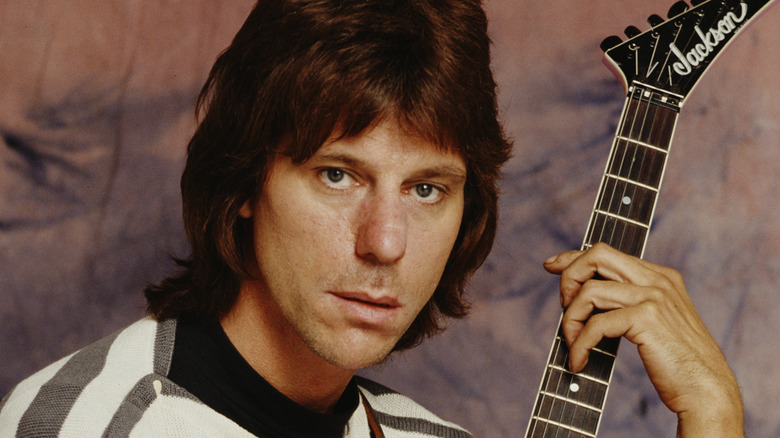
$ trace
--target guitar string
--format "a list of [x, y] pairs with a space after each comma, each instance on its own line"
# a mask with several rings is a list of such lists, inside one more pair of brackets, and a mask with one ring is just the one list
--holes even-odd
[[[558, 341], [558, 333], [556, 333], [556, 337], [554, 340], [554, 345], [550, 354], [550, 357], [548, 365], [545, 370], [543, 380], [543, 384], [537, 399], [535, 409], [534, 407], [534, 412], [538, 418], [542, 416], [543, 403], [544, 395], [541, 393], [547, 391], [550, 383], [550, 369], [551, 371], [550, 363], [554, 363], [558, 353], [559, 344]], [[532, 437], [536, 435], [536, 430], [539, 423], [538, 419], [534, 421], [532, 418], [533, 426], [529, 431], [529, 436]], [[545, 422], [542, 432], [543, 437], [545, 435], [547, 428], [547, 422]]]
[[[556, 334], [554, 355], [551, 358], [551, 365], [555, 364], [559, 352], [563, 351], [564, 365], [568, 359], [568, 348], [564, 344], [562, 325], [559, 324], [558, 332]], [[555, 410], [557, 399], [552, 396], [550, 404], [550, 412], [547, 418], [556, 421], [560, 424], [561, 417], [553, 418], [552, 414]], [[560, 394], [560, 389], [561, 381], [564, 374], [560, 371], [555, 386], [555, 390], [551, 392], [554, 394]], [[545, 422], [542, 436], [545, 436], [549, 423]], [[548, 384], [545, 389], [549, 392], [551, 379], [552, 375], [548, 380]], [[552, 373], [553, 367], [548, 367], [547, 372]]]
[[[649, 126], [652, 134], [652, 125], [655, 121], [654, 117], [652, 122], [648, 123], [648, 120], [652, 117], [650, 114], [653, 107], [651, 103], [653, 98], [657, 93], [652, 91], [647, 97], [646, 107], [642, 121], [639, 126], [640, 130], [635, 137], [632, 134], [630, 137], [640, 142], [645, 134], [645, 129]], [[644, 165], [644, 158], [646, 155], [646, 147], [635, 143], [633, 156], [626, 176], [633, 181], [631, 176], [637, 156], [640, 150], [643, 152], [642, 157], [642, 161], [639, 168], [641, 169]], [[633, 184], [625, 184], [622, 196], [618, 202], [621, 203], [627, 196], [627, 191], [630, 185], [633, 189], [632, 195], [628, 198], [629, 200], [627, 216], [631, 209], [635, 205], [634, 201], [636, 197], [637, 185]], [[622, 234], [619, 239], [622, 244], [626, 239], [626, 234], [629, 227], [627, 224], [622, 230]], [[639, 107], [640, 111], [642, 106], [641, 96], [640, 94]], [[632, 254], [638, 256], [641, 254]]]
[[[641, 117], [637, 117], [644, 112], [643, 111], [641, 98], [633, 100], [636, 104], [634, 109], [626, 112], [626, 121], [629, 116], [633, 115], [633, 119], [627, 137], [641, 141], [645, 134], [644, 130], [648, 125], [648, 121], [651, 117], [653, 126], [650, 127], [650, 135], [652, 135], [655, 125], [660, 117], [657, 111], [651, 114], [653, 107], [650, 103], [655, 94], [651, 93], [649, 101], [645, 104], [644, 113]], [[626, 159], [629, 152], [628, 148], [623, 149], [618, 170], [618, 175], [626, 176], [630, 178], [635, 166], [641, 171], [647, 159], [647, 150], [637, 144], [633, 150], [632, 160], [628, 162], [628, 167], [627, 174], [625, 168], [627, 163]], [[556, 389], [554, 393], [562, 396], [569, 400], [573, 400], [570, 386], [565, 389], [565, 396], [561, 390], [561, 379], [563, 375], [560, 373], [556, 383]], [[552, 362], [555, 363], [558, 356], [563, 339], [556, 335], [556, 342], [561, 342], [555, 346], [552, 354]], [[636, 123], [639, 118], [643, 119], [640, 127], [641, 131], [636, 135], [632, 135]], [[571, 414], [573, 419], [578, 418], [578, 412], [587, 408], [575, 406]], [[618, 148], [616, 147], [611, 155], [610, 164], [611, 169], [618, 154]], [[608, 369], [610, 365], [599, 360], [599, 371], [603, 373], [604, 369]], [[565, 401], [558, 401], [553, 397], [550, 408], [551, 414], [556, 407], [556, 403], [565, 403]], [[592, 406], [598, 404], [594, 393], [591, 397], [587, 400], [588, 404]], [[638, 185], [630, 185], [633, 191], [630, 199], [635, 199], [638, 188]], [[613, 185], [610, 203], [606, 205], [612, 205], [617, 188], [618, 187]], [[557, 419], [559, 423], [567, 424], [561, 420], [565, 414], [563, 409], [559, 413]], [[621, 195], [621, 199], [628, 194], [629, 185], [625, 185]], [[564, 351], [563, 364], [568, 364], [568, 351]], [[621, 123], [621, 132], [625, 132], [625, 119]], [[536, 421], [532, 430], [532, 436], [536, 431], [538, 421]], [[621, 236], [621, 242], [625, 237], [626, 229], [623, 229]], [[546, 390], [549, 390], [550, 376], [548, 376]], [[541, 414], [541, 402], [537, 410], [537, 414]], [[613, 227], [611, 239], [614, 239], [615, 230]], [[641, 89], [636, 92], [641, 96]], [[601, 232], [603, 237], [604, 230], [603, 226]], [[652, 144], [652, 139], [647, 142]], [[547, 428], [547, 424], [545, 424], [545, 432]], [[628, 106], [632, 107], [630, 101]]]
[[[642, 156], [640, 164], [640, 170], [644, 165], [648, 154], [644, 147], [639, 146], [641, 145], [636, 145], [634, 152], [634, 158], [636, 158], [637, 154], [640, 149], [643, 151]], [[646, 123], [649, 112], [650, 114], [651, 107], [650, 103], [652, 98], [652, 92], [651, 94], [651, 99], [648, 99], [647, 108], [645, 112], [645, 116], [644, 123]], [[604, 233], [606, 226], [606, 219], [602, 224], [599, 240], [597, 241], [603, 241]], [[632, 185], [633, 188], [632, 195], [629, 199], [631, 200], [632, 205], [639, 187], [635, 185]], [[616, 183], [612, 191], [610, 203], [606, 205], [611, 205], [614, 200], [614, 195], [617, 187]], [[628, 170], [628, 175], [630, 176], [636, 161], [632, 160]], [[555, 349], [553, 353], [552, 360], [554, 363], [556, 356], [557, 358], [558, 347], [561, 344], [558, 344]], [[627, 195], [628, 185], [625, 185], [623, 189], [623, 196], [620, 197], [622, 202], [623, 197]], [[637, 115], [640, 111], [641, 105], [641, 98], [637, 100]], [[610, 244], [614, 238], [614, 234], [616, 230], [616, 228], [611, 229]], [[593, 231], [596, 230], [590, 230], [591, 235], [588, 241], [591, 245], [594, 243], [592, 239]], [[625, 236], [627, 227], [625, 227], [622, 232], [621, 239], [621, 243]], [[564, 357], [564, 363], [568, 363], [568, 350], [567, 350]], [[658, 117], [658, 111], [656, 111], [654, 118], [653, 123], [657, 122]], [[623, 157], [620, 159], [624, 160], [626, 155], [625, 154], [628, 148], [626, 147], [624, 151]], [[556, 342], [563, 342], [562, 339], [558, 338], [558, 335], [556, 335]], [[637, 140], [641, 140], [643, 133], [640, 133]], [[623, 170], [623, 162], [618, 170]], [[559, 390], [560, 380], [560, 376], [557, 384]], [[534, 432], [536, 429], [536, 425], [539, 422], [536, 422], [534, 426]], [[628, 131], [629, 133], [633, 132], [633, 125], [632, 129]], [[569, 394], [567, 391], [567, 398], [569, 398]], [[648, 125], [643, 124], [643, 128]], [[541, 402], [539, 408], [541, 411]], [[547, 427], [545, 423], [545, 432]], [[570, 434], [567, 432], [567, 436]], [[555, 398], [552, 402], [554, 403]], [[664, 162], [666, 159], [664, 157]], [[552, 412], [552, 406], [551, 409]]]
[[[556, 345], [551, 358], [551, 363], [555, 363], [559, 349], [562, 347], [563, 339], [562, 325], [559, 324], [559, 330], [556, 334]], [[553, 396], [550, 402], [550, 411], [548, 419], [561, 423], [563, 413], [563, 409], [558, 413], [557, 418], [553, 418], [553, 412], [555, 411], [556, 405], [559, 401]], [[565, 374], [564, 372], [559, 372], [553, 393], [557, 395], [561, 395], [561, 388], [562, 380]], [[545, 390], [549, 391], [552, 378], [552, 368], [549, 366], [545, 372], [548, 376]], [[569, 351], [567, 347], [562, 358], [563, 364], [568, 364], [569, 356]], [[626, 111], [622, 118], [619, 126], [623, 126], [630, 111]], [[616, 147], [613, 147], [610, 159], [610, 165], [615, 159]], [[571, 385], [566, 390], [565, 398], [570, 400], [571, 392]], [[537, 414], [541, 414], [542, 405], [541, 400], [544, 397], [540, 395], [540, 401]], [[545, 422], [542, 436], [546, 434], [549, 423]], [[605, 224], [602, 224], [602, 228], [600, 232], [600, 237], [603, 237], [604, 229]], [[536, 422], [532, 432], [535, 433], [538, 422]], [[605, 186], [606, 175], [601, 185]], [[590, 230], [591, 238], [594, 230]], [[563, 367], [567, 369], [568, 365]], [[615, 145], [618, 143], [616, 139]], [[562, 401], [559, 403], [566, 403]]]
[[[639, 93], [640, 98], [641, 98], [641, 91], [635, 86], [627, 104], [628, 106], [624, 119], [619, 126], [618, 133], [619, 134], [626, 132], [626, 125], [628, 117], [632, 117], [631, 123], [627, 132], [630, 134], [633, 130], [636, 122], [636, 117], [639, 112], [639, 105], [642, 100], [633, 98], [633, 93]], [[610, 231], [609, 240], [605, 240], [605, 232], [608, 228], [608, 217], [605, 217], [603, 221], [597, 242], [604, 242], [609, 244], [612, 246], [616, 246], [612, 240], [614, 238], [615, 226]], [[621, 169], [625, 160], [628, 148], [627, 147], [623, 149], [623, 155], [620, 160], [620, 165], [617, 169]], [[610, 201], [614, 200], [614, 197], [616, 186], [613, 186]], [[617, 147], [618, 143], [622, 140], [615, 139], [615, 153], [618, 152]], [[636, 101], [637, 109], [632, 109], [633, 103]], [[605, 174], [604, 179], [605, 190], [607, 177]], [[604, 198], [602, 193], [601, 201], [603, 202]], [[590, 244], [594, 244], [596, 242], [591, 241]], [[615, 164], [613, 162], [609, 164]]]
[[[651, 92], [643, 103], [643, 90], [636, 86], [635, 93], [630, 98], [633, 103], [629, 102], [629, 108], [634, 108], [630, 111], [626, 111], [631, 114], [631, 123], [627, 130], [625, 122], [620, 128], [621, 137], [626, 137], [630, 141], [623, 141], [623, 149], [620, 163], [613, 173], [630, 181], [635, 181], [633, 174], [635, 167], [639, 172], [646, 165], [647, 149], [639, 143], [645, 137], [648, 126], [652, 135], [657, 112], [652, 112], [653, 108], [652, 103], [655, 93]], [[636, 208], [637, 184], [624, 183], [619, 198], [615, 198], [620, 188], [617, 179], [613, 186], [608, 203], [604, 204], [609, 212], [611, 205], [616, 207], [614, 213], [621, 217], [633, 219], [632, 208]], [[627, 250], [624, 245], [629, 228], [629, 224], [625, 224], [620, 232], [617, 225], [612, 228], [608, 243], [623, 251]], [[628, 202], [625, 213], [621, 214], [625, 198]], [[597, 404], [596, 400], [590, 399], [588, 405]], [[605, 364], [601, 362], [600, 366], [602, 371]], [[646, 142], [651, 143], [652, 139]], [[620, 219], [616, 219], [618, 224]]]
[[[628, 173], [623, 176], [631, 180], [630, 173], [641, 146], [636, 143], [642, 138], [643, 130], [647, 123], [647, 118], [650, 108], [649, 103], [643, 103], [642, 95], [644, 91], [637, 87], [637, 94], [636, 113], [630, 130], [626, 133], [626, 137], [630, 140], [626, 142], [625, 154], [632, 150], [632, 155], [631, 159], [627, 161], [624, 159], [617, 173], [624, 173], [626, 170], [626, 163], [628, 163]], [[623, 227], [618, 227], [617, 223], [620, 223], [620, 219], [616, 219], [616, 225], [611, 232], [610, 241], [619, 249], [625, 252], [629, 252], [627, 248], [623, 245], [626, 240], [626, 233], [630, 226], [627, 222], [623, 224]], [[616, 212], [621, 218], [620, 211], [620, 206], [624, 197], [627, 195], [626, 189], [629, 185], [624, 185], [623, 190], [618, 199], [615, 199], [614, 193], [609, 205], [615, 205], [616, 200], [618, 208]], [[618, 191], [617, 181], [613, 190]], [[643, 115], [643, 105], [646, 107]], [[640, 132], [635, 132], [638, 126]], [[621, 233], [617, 237], [616, 233]]]
[[[546, 392], [549, 391], [549, 388], [551, 380], [551, 372], [552, 368], [550, 365], [554, 364], [560, 350], [561, 346], [560, 333], [561, 335], [560, 324], [559, 329], [556, 333], [556, 337], [554, 343], [554, 347], [551, 353], [550, 362], [545, 372], [546, 378], [544, 379], [546, 383], [542, 389]], [[537, 416], [541, 417], [544, 395], [540, 393], [539, 396], [538, 405], [536, 411]], [[536, 428], [540, 422], [537, 419], [534, 423], [530, 436], [535, 436]], [[542, 430], [542, 436], [545, 436], [549, 423], [544, 421], [544, 427]], [[554, 407], [555, 398], [553, 398], [550, 407], [550, 413], [551, 415]], [[556, 389], [559, 388], [560, 380], [560, 375], [559, 377], [559, 381], [556, 385]], [[552, 419], [549, 415], [547, 419]]]
[[[550, 402], [550, 416], [547, 418], [561, 424], [565, 411], [565, 401], [560, 401], [553, 396]], [[562, 381], [567, 372], [559, 372], [553, 393], [562, 396], [568, 400], [572, 400], [572, 388], [571, 383], [576, 383], [572, 380], [564, 392], [561, 389]], [[556, 335], [556, 344], [551, 356], [551, 364], [555, 363], [563, 343], [563, 334], [560, 326], [559, 331]], [[623, 116], [619, 126], [619, 133], [624, 128], [627, 119], [634, 111], [630, 111], [632, 99], [628, 103], [629, 107]], [[611, 168], [616, 159], [618, 151], [616, 139], [610, 159], [608, 169]], [[547, 375], [545, 391], [549, 391], [550, 388], [552, 367], [548, 367], [545, 373]], [[569, 353], [567, 348], [564, 353], [562, 360], [564, 368], [568, 368]], [[556, 408], [556, 403], [564, 403], [564, 405], [557, 414], [557, 418], [553, 418], [553, 413]], [[622, 168], [625, 162], [627, 149], [624, 148], [623, 155], [620, 159], [620, 167]], [[541, 414], [543, 396], [540, 395], [539, 405], [537, 409], [537, 415]], [[535, 435], [538, 420], [534, 425], [531, 432], [531, 436]], [[603, 238], [605, 223], [603, 223], [599, 238]], [[542, 436], [546, 433], [549, 423], [545, 422]], [[615, 185], [610, 196], [614, 199], [616, 187]], [[603, 183], [603, 190], [606, 190], [606, 175]], [[634, 112], [634, 121], [632, 120], [632, 129], [636, 120]], [[604, 200], [605, 193], [602, 193], [601, 199]], [[570, 373], [573, 378], [575, 373]], [[594, 230], [590, 230], [592, 236]], [[576, 406], [575, 411], [580, 408]]]
[[[631, 118], [630, 127], [628, 133], [630, 134], [633, 130], [637, 120], [637, 116], [641, 111], [641, 99], [634, 99], [632, 95], [627, 102], [628, 107], [620, 123], [618, 132], [625, 132], [625, 127], [629, 118]], [[614, 145], [610, 158], [607, 169], [614, 168], [615, 162], [619, 160], [618, 174], [625, 166], [628, 150], [625, 146], [621, 152], [618, 146], [619, 140], [616, 139]], [[561, 391], [561, 383], [564, 373], [559, 373], [558, 381], [556, 383], [556, 387], [555, 394], [563, 395], [566, 400], [573, 400], [572, 393], [572, 384], [576, 384], [575, 379], [576, 374], [570, 373], [571, 377], [569, 386], [563, 391]], [[562, 418], [565, 414], [565, 400], [558, 403], [564, 403], [564, 405], [560, 410], [556, 422], [563, 424]], [[608, 205], [612, 205], [617, 189], [617, 185], [613, 185], [609, 197]], [[574, 405], [571, 421], [579, 416], [577, 411], [581, 409], [588, 409]], [[599, 241], [603, 241], [605, 228], [608, 224], [604, 221], [601, 227]], [[569, 354], [567, 349], [563, 359], [565, 364], [568, 364]], [[611, 232], [610, 240], [609, 244], [614, 245], [613, 241], [615, 229], [613, 228]], [[606, 187], [607, 178], [605, 174], [602, 191], [610, 190]], [[551, 402], [551, 413], [553, 412], [557, 399], [553, 398]], [[590, 398], [588, 405], [597, 404], [595, 398]], [[600, 195], [602, 204], [605, 200], [606, 192]], [[562, 343], [563, 339], [557, 337], [557, 342]], [[637, 107], [632, 109], [634, 100]], [[641, 91], [635, 89], [635, 92], [640, 93], [641, 98]], [[636, 149], [632, 158], [635, 158]], [[552, 358], [555, 361], [557, 355]], [[545, 424], [545, 432], [547, 428], [547, 424]], [[623, 155], [618, 158], [619, 153]], [[565, 395], [560, 393], [565, 392]], [[567, 422], [572, 424], [572, 421]]]
[[[625, 147], [621, 152], [619, 145], [620, 141], [616, 138], [614, 142], [607, 168], [607, 173], [617, 165], [620, 170], [625, 164], [627, 150]], [[627, 103], [627, 107], [618, 127], [618, 133], [623, 132], [627, 123], [631, 118], [631, 127], [635, 123], [634, 110], [632, 110], [632, 103], [633, 99], [629, 99]], [[608, 191], [607, 184], [608, 178], [605, 173], [603, 183], [604, 187], [600, 196], [600, 204], [604, 205], [603, 203], [607, 201], [607, 206], [612, 205], [617, 187], [614, 184], [610, 193], [605, 193]], [[601, 226], [599, 233], [599, 241], [603, 241], [605, 228], [607, 227], [606, 217]], [[566, 399], [572, 399], [571, 385], [566, 390]], [[575, 406], [572, 417], [576, 418], [578, 409], [587, 409]], [[596, 404], [592, 396], [588, 405]], [[572, 373], [572, 384], [575, 376]], [[602, 206], [597, 205], [598, 209]], [[613, 245], [613, 242], [607, 242]]]

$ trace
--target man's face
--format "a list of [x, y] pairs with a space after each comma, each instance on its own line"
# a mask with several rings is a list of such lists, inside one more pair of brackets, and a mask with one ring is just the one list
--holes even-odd
[[459, 231], [463, 210], [466, 166], [459, 154], [443, 151], [418, 137], [406, 135], [395, 123], [384, 122], [357, 137], [328, 141], [305, 163], [295, 164], [285, 156], [277, 156], [257, 203], [242, 206], [241, 217], [253, 218], [255, 251], [260, 279], [250, 293], [257, 294], [257, 302], [275, 313], [277, 335], [289, 342], [300, 342], [326, 361], [341, 368], [355, 370], [379, 362], [389, 353], [434, 292]]

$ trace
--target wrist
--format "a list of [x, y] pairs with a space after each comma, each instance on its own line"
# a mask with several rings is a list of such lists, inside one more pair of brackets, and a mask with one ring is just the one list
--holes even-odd
[[714, 438], [721, 437], [725, 438], [744, 437], [743, 412], [743, 407], [738, 388], [734, 383], [734, 388], [706, 398], [701, 398], [695, 408], [678, 413], [678, 420], [677, 437], [700, 437], [705, 436]]

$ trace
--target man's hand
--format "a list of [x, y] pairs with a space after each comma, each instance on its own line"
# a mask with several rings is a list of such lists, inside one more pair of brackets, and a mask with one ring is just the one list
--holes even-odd
[[[565, 310], [562, 327], [570, 352], [570, 368], [576, 372], [582, 370], [587, 362], [589, 351], [604, 337], [624, 337], [635, 344], [652, 383], [666, 406], [678, 415], [678, 436], [734, 437], [743, 435], [742, 404], [737, 383], [718, 346], [701, 320], [688, 295], [681, 275], [673, 269], [653, 264], [620, 252], [600, 242], [588, 251], [568, 251], [545, 261], [545, 269], [560, 276], [561, 303]], [[595, 309], [601, 309], [603, 313], [592, 314]]]

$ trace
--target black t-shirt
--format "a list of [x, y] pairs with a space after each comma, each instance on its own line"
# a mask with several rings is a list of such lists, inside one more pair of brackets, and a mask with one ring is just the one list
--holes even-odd
[[203, 324], [190, 320], [180, 319], [177, 325], [175, 343], [169, 379], [191, 393], [207, 405], [255, 435], [265, 437], [342, 437], [345, 426], [359, 404], [359, 393], [354, 378], [334, 408], [333, 414], [323, 414], [309, 410], [292, 401], [273, 387], [249, 365], [231, 343], [218, 322]]

